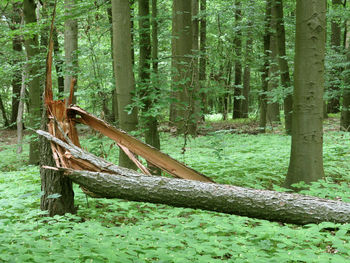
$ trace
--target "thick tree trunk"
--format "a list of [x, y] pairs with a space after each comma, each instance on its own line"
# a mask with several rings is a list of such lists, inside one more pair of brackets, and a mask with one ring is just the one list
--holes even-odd
[[242, 116], [241, 107], [241, 103], [242, 101], [240, 97], [242, 94], [242, 65], [241, 61], [242, 57], [242, 35], [240, 27], [241, 27], [241, 1], [239, 0], [235, 0], [235, 23], [236, 29], [234, 41], [235, 55], [235, 70], [234, 89], [233, 112], [232, 118], [234, 119], [243, 117]]
[[102, 197], [111, 198], [119, 198], [133, 201], [137, 201], [166, 204], [171, 206], [195, 208], [262, 219], [304, 225], [302, 224], [318, 223], [326, 221], [341, 223], [350, 223], [350, 204], [342, 202], [301, 195], [264, 190], [257, 190], [233, 186], [161, 177], [137, 175], [134, 173], [124, 175], [72, 170], [63, 168], [65, 175], [78, 184]]
[[[28, 72], [30, 80], [28, 84], [29, 90], [29, 107], [28, 126], [32, 129], [36, 130], [40, 126], [41, 112], [40, 110], [41, 106], [41, 93], [39, 71], [39, 65], [37, 62], [33, 61], [40, 52], [38, 44], [38, 35], [34, 34], [26, 37], [25, 41], [25, 45], [28, 62]], [[34, 0], [24, 0], [23, 2], [24, 10], [23, 8], [25, 24], [36, 23], [36, 5]], [[30, 143], [29, 160], [29, 164], [39, 164], [39, 143], [37, 139], [33, 139]]]
[[[47, 210], [50, 216], [58, 215], [62, 215], [66, 213], [75, 213], [76, 209], [74, 205], [74, 193], [71, 179], [67, 178], [60, 172], [53, 170], [45, 169], [41, 166], [54, 166], [56, 165], [53, 157], [51, 148], [50, 143], [45, 137], [40, 137], [40, 163], [41, 167], [40, 171], [41, 181], [41, 191], [44, 193], [41, 197], [41, 201], [40, 206], [41, 210]], [[47, 119], [46, 110], [44, 110], [42, 119], [41, 130], [47, 130]]]
[[[133, 69], [133, 64], [131, 54], [130, 10], [129, 0], [112, 0], [113, 35], [114, 39], [113, 47], [115, 59], [115, 69], [116, 89], [118, 104], [118, 111], [119, 127], [126, 131], [131, 131], [136, 129], [137, 123], [137, 108], [133, 109], [130, 114], [126, 111], [126, 106], [132, 103], [132, 94], [135, 90], [135, 83]], [[123, 151], [120, 151], [119, 158], [119, 165], [125, 167], [136, 169], [135, 165]]]
[[177, 0], [173, 2], [173, 27], [172, 31], [173, 43], [173, 54], [172, 63], [175, 70], [173, 78], [174, 90], [176, 97], [176, 101], [174, 106], [175, 124], [179, 133], [189, 134], [189, 123], [191, 120], [192, 112], [191, 103], [193, 91], [191, 86], [192, 68], [192, 61], [191, 57], [192, 53], [192, 18], [191, 14], [192, 10], [192, 1], [186, 0]]
[[[65, 96], [68, 97], [70, 89], [71, 82], [73, 78], [77, 80], [78, 64], [78, 24], [77, 19], [70, 18], [65, 21], [64, 40], [65, 58], [66, 68], [66, 72], [64, 83], [64, 88]], [[76, 7], [76, 0], [65, 0], [65, 14], [68, 16], [72, 16], [73, 11]], [[77, 84], [74, 89], [77, 90]], [[73, 101], [75, 103], [75, 97]]]
[[[340, 108], [340, 93], [339, 86], [340, 76], [340, 70], [338, 66], [336, 69], [331, 70], [331, 81], [332, 85], [328, 88], [331, 93], [331, 98], [328, 102], [327, 107], [327, 113], [335, 113], [339, 112]], [[332, 21], [331, 22], [331, 47], [334, 51], [336, 53], [340, 53], [341, 43], [341, 24], [339, 20], [338, 22], [339, 16], [337, 20], [337, 18]], [[342, 0], [332, 0], [332, 9], [335, 10], [342, 7]]]
[[261, 131], [261, 132], [265, 132], [266, 127], [267, 103], [268, 79], [270, 61], [269, 61], [271, 34], [270, 30], [271, 22], [271, 0], [267, 0], [266, 2], [265, 21], [265, 29], [263, 41], [264, 47], [264, 66], [263, 64], [261, 79], [262, 77], [262, 90], [259, 100], [260, 98], [260, 106], [259, 127]]
[[281, 72], [280, 75], [281, 83], [285, 90], [287, 90], [287, 95], [284, 100], [285, 129], [287, 134], [291, 134], [292, 120], [292, 92], [288, 90], [292, 87], [289, 73], [289, 69], [288, 62], [286, 57], [285, 30], [284, 24], [283, 5], [283, 0], [273, 0], [273, 8], [275, 9], [276, 19], [276, 30], [278, 53], [278, 57], [279, 67]]
[[202, 118], [204, 121], [204, 114], [208, 113], [207, 91], [205, 90], [206, 88], [206, 66], [207, 62], [206, 57], [206, 20], [207, 22], [206, 15], [206, 0], [200, 0], [200, 50], [199, 71], [200, 94], [201, 100], [201, 104]]
[[323, 129], [322, 125], [323, 119], [323, 102], [324, 80], [325, 37], [326, 23], [326, 5], [325, 1], [309, 1], [297, 0], [296, 16], [295, 59], [295, 69], [293, 103], [293, 116], [292, 139], [291, 154], [288, 172], [285, 183], [288, 188], [293, 184], [302, 181], [308, 183], [319, 180], [324, 177], [323, 162]]

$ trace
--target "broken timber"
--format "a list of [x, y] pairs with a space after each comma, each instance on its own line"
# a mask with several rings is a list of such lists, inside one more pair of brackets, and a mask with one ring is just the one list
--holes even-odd
[[89, 191], [100, 197], [109, 198], [120, 198], [128, 200], [165, 204], [173, 206], [195, 208], [219, 212], [288, 223], [300, 224], [319, 223], [325, 221], [340, 223], [350, 223], [350, 203], [347, 203], [308, 196], [264, 190], [258, 190], [227, 185], [189, 180], [184, 180], [155, 176], [147, 176], [128, 169], [119, 167], [89, 153], [71, 143], [66, 143], [43, 131], [36, 132], [71, 153], [71, 158], [79, 159], [93, 164], [106, 172], [97, 172], [78, 170], [66, 168], [42, 167], [48, 169], [60, 170], [73, 181]]

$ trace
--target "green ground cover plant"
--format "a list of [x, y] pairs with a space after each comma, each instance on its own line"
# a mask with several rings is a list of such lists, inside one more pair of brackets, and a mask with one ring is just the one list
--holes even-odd
[[[76, 204], [79, 208], [77, 215], [56, 216], [52, 218], [46, 217], [44, 211], [40, 211], [40, 177], [38, 167], [26, 165], [28, 149], [21, 155], [15, 155], [15, 145], [0, 144], [0, 262], [308, 262], [350, 262], [350, 224], [334, 224], [328, 222], [299, 226], [205, 211], [145, 203], [130, 202], [116, 199], [87, 199], [79, 187], [75, 186]], [[182, 154], [183, 139], [166, 133], [162, 134], [162, 150], [177, 159], [212, 178], [217, 182], [261, 189], [286, 190], [280, 187], [285, 175], [289, 160], [290, 136], [273, 133], [257, 135], [237, 134], [221, 130], [188, 141], [185, 154]], [[315, 183], [307, 190], [301, 193], [350, 202], [349, 188], [350, 184], [350, 134], [330, 130], [325, 134], [324, 157], [326, 179]], [[115, 162], [118, 155], [110, 140], [93, 135], [89, 135], [82, 140], [85, 147], [95, 154], [103, 156]]]

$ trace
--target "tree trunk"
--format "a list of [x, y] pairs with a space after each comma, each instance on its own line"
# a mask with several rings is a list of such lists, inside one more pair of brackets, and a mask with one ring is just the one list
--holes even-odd
[[269, 69], [270, 61], [269, 61], [271, 34], [270, 30], [271, 22], [271, 0], [267, 0], [266, 2], [265, 21], [265, 29], [263, 41], [264, 43], [264, 64], [262, 70], [262, 91], [260, 95], [260, 106], [259, 127], [261, 131], [261, 132], [265, 132], [266, 127], [267, 103], [268, 80]]
[[[72, 18], [68, 18], [65, 22], [64, 39], [65, 58], [66, 68], [66, 72], [64, 84], [64, 88], [65, 96], [68, 97], [70, 90], [71, 82], [73, 78], [77, 80], [78, 64], [78, 24], [77, 19]], [[65, 0], [65, 16], [72, 16], [74, 10], [76, 5], [76, 0]], [[72, 102], [75, 103], [75, 96]], [[75, 92], [77, 88], [77, 84], [75, 90]]]
[[192, 68], [192, 61], [191, 57], [192, 53], [192, 18], [191, 13], [192, 1], [186, 0], [175, 0], [173, 3], [173, 27], [172, 31], [173, 45], [173, 66], [175, 70], [173, 78], [174, 90], [176, 97], [176, 101], [174, 109], [176, 118], [175, 119], [175, 125], [177, 128], [178, 133], [188, 134], [190, 130], [188, 126], [192, 115], [191, 103], [193, 91], [191, 86]]
[[[132, 95], [135, 90], [135, 83], [133, 71], [131, 52], [131, 43], [130, 20], [130, 8], [128, 0], [112, 0], [113, 35], [114, 39], [113, 47], [115, 59], [115, 69], [116, 89], [118, 104], [118, 111], [119, 127], [126, 131], [131, 131], [136, 130], [137, 124], [137, 109], [133, 108], [129, 115], [126, 106], [132, 103]], [[123, 151], [120, 151], [119, 158], [119, 165], [125, 167], [136, 169], [135, 165]]]
[[280, 123], [280, 114], [279, 103], [273, 100], [274, 94], [273, 94], [279, 85], [278, 70], [279, 70], [277, 57], [278, 55], [277, 36], [276, 31], [277, 23], [276, 14], [276, 10], [272, 5], [271, 10], [271, 29], [272, 31], [270, 39], [270, 64], [268, 76], [269, 78], [268, 86], [267, 103], [267, 123], [271, 125], [275, 123]]
[[137, 175], [132, 173], [126, 176], [125, 175], [91, 172], [89, 171], [81, 171], [61, 168], [70, 179], [92, 192], [97, 194], [101, 197], [112, 198], [119, 198], [134, 201], [160, 203], [178, 207], [186, 207], [213, 211], [287, 223], [301, 224], [320, 223], [326, 221], [340, 223], [350, 223], [350, 204], [344, 202], [329, 200], [308, 196], [264, 190], [258, 190], [239, 187], [228, 185], [224, 185], [187, 180], [175, 179], [161, 177]]
[[[331, 87], [329, 87], [329, 90], [331, 97], [327, 105], [327, 112], [330, 113], [338, 113], [340, 109], [340, 92], [339, 87], [340, 75], [340, 71], [339, 67], [336, 68], [331, 70]], [[334, 51], [334, 52], [339, 54], [341, 50], [340, 51], [341, 45], [341, 30], [340, 21], [337, 21], [337, 19], [334, 19], [331, 23], [331, 47]], [[342, 1], [340, 0], [332, 0], [332, 8], [335, 10], [342, 7]]]
[[200, 13], [201, 11], [200, 18], [200, 50], [199, 71], [200, 95], [201, 99], [201, 104], [202, 118], [204, 121], [204, 114], [208, 113], [208, 107], [206, 85], [206, 66], [207, 62], [206, 55], [206, 20], [207, 22], [206, 15], [206, 0], [200, 0]]
[[199, 94], [200, 90], [199, 77], [199, 21], [198, 17], [199, 11], [199, 0], [192, 0], [192, 50], [193, 54], [192, 63], [191, 92], [190, 97], [191, 95], [190, 103], [191, 101], [191, 109], [192, 113], [190, 117], [189, 124], [189, 134], [196, 136], [197, 134], [197, 126], [200, 119], [200, 98]]
[[64, 82], [63, 71], [62, 66], [63, 68], [63, 62], [59, 45], [57, 28], [55, 26], [53, 33], [54, 52], [55, 58], [55, 67], [57, 76], [58, 88], [59, 93], [63, 94], [64, 92]]
[[250, 83], [251, 67], [252, 59], [251, 52], [252, 48], [253, 40], [251, 33], [252, 27], [252, 22], [248, 22], [247, 35], [245, 51], [245, 63], [243, 75], [243, 94], [242, 94], [244, 98], [242, 101], [242, 118], [248, 118], [249, 116], [249, 103]]
[[288, 188], [293, 184], [302, 181], [308, 183], [319, 180], [324, 177], [323, 162], [323, 129], [322, 125], [323, 117], [324, 65], [325, 52], [326, 8], [326, 1], [320, 1], [318, 2], [310, 1], [297, 0], [296, 17], [295, 58], [295, 69], [293, 103], [293, 114], [292, 141], [290, 162], [285, 184]]
[[[151, 85], [150, 77], [151, 65], [151, 40], [150, 23], [149, 0], [138, 0], [139, 8], [139, 41], [140, 45], [139, 68], [139, 73], [140, 85], [139, 90], [142, 101], [143, 99], [144, 105], [142, 117], [142, 121], [145, 126], [145, 139], [146, 143], [160, 150], [160, 141], [158, 129], [158, 124], [157, 117], [153, 114], [150, 113], [154, 105], [154, 101], [151, 97], [157, 97], [157, 89], [156, 85]], [[160, 170], [153, 166], [152, 164], [148, 163], [148, 167], [150, 168], [152, 174], [159, 174]]]
[[241, 27], [241, 4], [240, 0], [235, 0], [235, 21], [236, 31], [234, 40], [235, 56], [235, 71], [234, 88], [233, 113], [232, 118], [234, 119], [241, 118], [242, 116], [241, 107], [241, 103], [242, 101], [240, 97], [242, 94], [242, 66], [241, 62], [242, 50], [242, 35], [240, 27]]
[[[111, 55], [113, 74], [113, 79], [116, 75], [115, 64], [114, 52], [113, 43], [113, 28], [112, 23], [113, 25], [112, 15], [111, 0], [108, 1], [110, 7], [107, 8], [107, 14], [110, 26], [110, 39]], [[117, 122], [118, 118], [118, 106], [117, 95], [115, 90], [113, 90], [112, 93], [112, 118], [113, 122]]]
[[287, 134], [291, 135], [292, 119], [292, 91], [288, 91], [291, 89], [291, 82], [289, 73], [289, 69], [288, 62], [286, 57], [285, 30], [284, 24], [283, 5], [283, 0], [273, 0], [273, 8], [275, 8], [276, 18], [276, 30], [278, 53], [278, 57], [279, 67], [281, 72], [280, 74], [281, 84], [287, 92], [287, 94], [284, 100], [285, 129]]
[[[21, 68], [19, 65], [23, 54], [21, 37], [15, 33], [12, 40], [12, 46], [14, 54], [14, 58], [12, 62], [13, 67], [14, 67], [12, 79], [12, 102], [11, 117], [10, 121], [12, 130], [16, 128], [16, 125], [15, 125], [18, 113], [19, 101], [22, 81]], [[21, 23], [21, 8], [20, 10], [21, 3], [17, 2], [18, 3], [13, 3], [13, 8], [12, 21], [11, 29], [16, 31]]]
[[[344, 131], [350, 132], [350, 75], [348, 71], [350, 70], [350, 66], [348, 64], [344, 79], [345, 85], [342, 96], [343, 96], [342, 104], [342, 108], [340, 122], [340, 129]], [[347, 61], [349, 64], [350, 60], [350, 31], [346, 31], [348, 32], [346, 36], [345, 45], [345, 47], [347, 51]]]
[[22, 153], [23, 147], [23, 123], [24, 103], [25, 98], [26, 86], [25, 82], [28, 77], [27, 71], [26, 67], [23, 67], [22, 78], [21, 85], [21, 89], [20, 93], [18, 111], [18, 115], [16, 119], [17, 125], [17, 154], [18, 154]]
[[[40, 137], [40, 163], [41, 191], [44, 193], [41, 197], [40, 209], [44, 211], [47, 210], [50, 216], [59, 215], [63, 215], [66, 213], [75, 213], [77, 209], [75, 208], [74, 203], [74, 194], [73, 187], [71, 179], [67, 178], [60, 172], [53, 170], [45, 169], [41, 166], [57, 166], [53, 158], [50, 143], [45, 137]], [[46, 110], [44, 110], [42, 118], [41, 129], [47, 131], [47, 119]]]
[[[41, 102], [41, 94], [39, 66], [37, 62], [34, 62], [35, 57], [40, 53], [38, 42], [38, 36], [39, 35], [35, 34], [30, 36], [26, 36], [25, 41], [25, 45], [28, 62], [28, 71], [30, 80], [28, 84], [29, 90], [29, 108], [28, 125], [31, 129], [36, 130], [40, 126], [41, 112], [40, 114]], [[35, 14], [36, 5], [34, 0], [24, 0], [23, 5], [24, 19], [26, 24], [36, 23], [36, 12]], [[39, 164], [39, 143], [37, 139], [32, 139], [30, 143], [29, 158], [29, 164]]]
[[7, 127], [9, 126], [9, 122], [7, 117], [6, 112], [2, 99], [1, 94], [0, 95], [0, 109], [2, 113], [2, 115], [4, 122], [4, 126]]

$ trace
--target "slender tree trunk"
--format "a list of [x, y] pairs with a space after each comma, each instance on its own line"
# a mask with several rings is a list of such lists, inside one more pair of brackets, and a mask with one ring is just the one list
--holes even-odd
[[323, 162], [323, 129], [322, 125], [323, 117], [324, 66], [325, 51], [326, 11], [326, 1], [311, 1], [297, 0], [296, 15], [295, 57], [295, 67], [293, 103], [293, 115], [292, 138], [291, 154], [288, 172], [285, 183], [285, 186], [289, 187], [293, 184], [302, 181], [308, 183], [319, 180], [324, 177]]
[[251, 33], [252, 27], [252, 22], [248, 22], [247, 36], [245, 50], [245, 63], [243, 75], [243, 94], [242, 94], [244, 98], [242, 101], [242, 117], [244, 118], [248, 118], [249, 116], [249, 103], [250, 83], [251, 67], [252, 59], [251, 52], [252, 48], [253, 40]]
[[0, 109], [2, 113], [3, 118], [5, 126], [6, 127], [10, 126], [9, 125], [9, 121], [7, 117], [6, 112], [2, 99], [1, 94], [0, 95]]
[[[68, 96], [70, 91], [70, 86], [72, 78], [77, 79], [78, 67], [78, 24], [77, 19], [70, 18], [65, 21], [64, 40], [65, 57], [66, 69], [66, 74], [64, 84], [64, 88], [65, 96]], [[65, 12], [66, 16], [71, 16], [74, 9], [76, 5], [76, 0], [65, 0]], [[76, 83], [75, 90], [78, 88]], [[75, 102], [75, 96], [73, 101]]]
[[53, 33], [54, 52], [55, 60], [55, 67], [57, 76], [58, 88], [59, 93], [62, 94], [64, 93], [64, 83], [63, 68], [62, 70], [63, 64], [63, 60], [61, 56], [60, 46], [59, 45], [57, 28], [55, 26]]
[[200, 51], [199, 72], [200, 94], [201, 100], [201, 104], [202, 118], [204, 121], [204, 114], [208, 113], [208, 107], [206, 85], [206, 66], [207, 62], [206, 55], [206, 30], [207, 32], [206, 25], [207, 18], [206, 11], [206, 0], [200, 0]]
[[267, 0], [266, 2], [265, 21], [265, 31], [263, 40], [264, 44], [264, 64], [262, 70], [262, 91], [260, 97], [260, 110], [259, 127], [261, 131], [261, 132], [265, 132], [266, 127], [267, 103], [268, 79], [270, 61], [269, 61], [271, 34], [270, 30], [271, 22], [271, 0]]
[[173, 64], [175, 71], [173, 78], [174, 89], [177, 101], [175, 104], [175, 125], [179, 133], [189, 134], [188, 125], [191, 119], [192, 114], [191, 103], [191, 99], [192, 89], [191, 85], [192, 69], [191, 65], [192, 45], [192, 20], [191, 11], [192, 5], [190, 0], [175, 0], [173, 3], [173, 10], [174, 10], [172, 35], [173, 39]]
[[271, 12], [271, 27], [272, 31], [270, 39], [270, 58], [269, 77], [268, 88], [267, 101], [268, 99], [267, 106], [267, 120], [268, 124], [272, 125], [274, 123], [280, 123], [280, 114], [279, 103], [273, 100], [274, 95], [274, 91], [278, 88], [279, 84], [278, 71], [279, 70], [277, 57], [278, 53], [276, 30], [276, 11], [272, 5]]
[[[344, 79], [345, 85], [342, 96], [343, 96], [342, 104], [342, 108], [340, 122], [340, 129], [344, 131], [350, 132], [350, 75], [348, 71], [350, 70], [350, 66], [348, 64], [346, 73]], [[350, 35], [348, 30], [347, 29], [346, 42], [345, 47], [347, 51], [347, 61], [349, 64], [350, 60]], [[347, 28], [348, 24], [346, 27]]]
[[241, 103], [242, 101], [240, 97], [242, 94], [242, 66], [241, 62], [242, 50], [242, 35], [240, 27], [241, 27], [241, 1], [239, 0], [235, 0], [235, 22], [236, 30], [234, 42], [235, 53], [235, 71], [234, 88], [233, 113], [232, 118], [234, 119], [243, 117], [242, 116], [241, 107]]
[[[334, 68], [336, 69], [331, 70], [331, 87], [329, 87], [329, 91], [331, 92], [331, 97], [327, 105], [327, 112], [330, 113], [335, 113], [339, 112], [340, 108], [340, 93], [339, 86], [340, 76], [340, 69], [338, 68]], [[336, 18], [331, 23], [331, 47], [334, 51], [336, 53], [340, 53], [341, 43], [341, 25], [339, 20], [338, 22]], [[342, 7], [342, 0], [332, 0], [332, 8], [335, 10]]]
[[[113, 47], [115, 59], [115, 69], [116, 89], [118, 104], [118, 111], [119, 127], [124, 130], [129, 132], [130, 131], [136, 130], [137, 124], [137, 110], [135, 107], [129, 114], [126, 108], [126, 106], [132, 103], [132, 95], [135, 90], [135, 82], [134, 78], [131, 53], [130, 10], [129, 0], [112, 0], [113, 35], [114, 37]], [[119, 159], [119, 165], [125, 167], [136, 169], [135, 165], [124, 152], [120, 150]]]
[[191, 114], [189, 122], [189, 133], [194, 136], [197, 135], [197, 126], [200, 119], [200, 100], [199, 93], [200, 89], [199, 82], [199, 21], [198, 17], [199, 11], [199, 0], [192, 0], [192, 53], [193, 51], [192, 65], [191, 92], [190, 97], [192, 114]]
[[[152, 87], [150, 78], [151, 64], [151, 38], [150, 23], [149, 0], [138, 0], [139, 8], [139, 28], [140, 32], [139, 39], [140, 46], [139, 67], [140, 90], [141, 96], [145, 104], [143, 109], [142, 120], [145, 126], [145, 139], [146, 143], [160, 150], [160, 141], [158, 129], [158, 124], [157, 117], [151, 114], [150, 113], [152, 109], [154, 101], [150, 98], [157, 92], [157, 87], [155, 86]], [[147, 164], [150, 169], [152, 174], [160, 174], [160, 170], [155, 167], [150, 163]]]
[[[112, 17], [112, 13], [111, 0], [107, 1], [109, 2], [110, 7], [107, 8], [107, 14], [110, 26], [110, 37], [111, 55], [113, 74], [113, 78], [115, 78], [116, 74], [115, 66], [115, 62], [113, 44], [113, 28], [112, 23], [113, 25]], [[115, 123], [118, 119], [118, 105], [117, 94], [114, 89], [112, 92], [112, 119]]]
[[[21, 70], [19, 64], [21, 60], [23, 54], [21, 37], [15, 33], [12, 40], [12, 46], [14, 54], [14, 58], [12, 62], [14, 67], [12, 79], [12, 100], [11, 117], [10, 121], [12, 130], [16, 128], [16, 125], [15, 125], [18, 113], [19, 102], [21, 87], [22, 79]], [[17, 2], [18, 3], [13, 3], [13, 9], [11, 30], [17, 30], [21, 22], [21, 11], [20, 9], [21, 3]]]
[[281, 83], [284, 89], [288, 91], [284, 101], [285, 129], [287, 134], [291, 135], [292, 119], [292, 91], [289, 92], [289, 89], [291, 89], [291, 82], [289, 73], [289, 69], [288, 62], [286, 57], [285, 30], [284, 24], [283, 5], [283, 0], [273, 0], [273, 8], [275, 8], [276, 18], [276, 31], [277, 35], [278, 57], [279, 67], [281, 72], [280, 75]]
[[[29, 90], [29, 108], [28, 125], [31, 129], [35, 130], [40, 127], [41, 111], [40, 112], [41, 104], [41, 92], [39, 72], [39, 65], [35, 62], [35, 58], [40, 52], [38, 42], [38, 36], [39, 35], [35, 34], [30, 36], [26, 36], [25, 40], [25, 44], [26, 52], [28, 60], [28, 74], [30, 79], [28, 84]], [[24, 19], [26, 24], [36, 23], [36, 12], [35, 14], [36, 5], [34, 0], [24, 0], [23, 5]], [[30, 141], [29, 160], [29, 164], [39, 164], [39, 143], [36, 136]]]
[[20, 95], [19, 102], [18, 111], [18, 115], [16, 120], [17, 122], [17, 154], [18, 154], [22, 153], [23, 147], [23, 120], [24, 106], [25, 94], [26, 90], [26, 86], [25, 82], [28, 77], [27, 71], [26, 67], [23, 67], [22, 78]]

